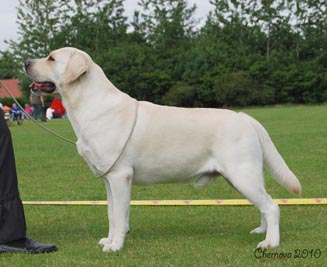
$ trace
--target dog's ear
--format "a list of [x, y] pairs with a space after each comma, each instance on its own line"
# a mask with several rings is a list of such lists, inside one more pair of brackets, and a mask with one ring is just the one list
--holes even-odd
[[76, 51], [71, 54], [71, 55], [65, 71], [63, 80], [63, 84], [69, 84], [75, 81], [81, 76], [87, 72], [89, 68], [89, 63], [85, 55], [77, 51]]

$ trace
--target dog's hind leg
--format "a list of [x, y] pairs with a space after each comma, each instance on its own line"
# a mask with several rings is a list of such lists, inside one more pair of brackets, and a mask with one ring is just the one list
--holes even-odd
[[279, 220], [280, 214], [278, 205], [274, 203], [270, 195], [265, 191], [264, 184], [262, 168], [260, 168], [254, 163], [243, 163], [229, 172], [225, 177], [234, 187], [248, 199], [260, 210], [261, 214], [261, 226], [252, 231], [254, 233], [261, 233], [266, 232], [266, 239], [258, 244], [258, 247], [266, 248], [267, 247], [275, 247], [279, 246], [280, 241], [279, 226]]
[[254, 229], [249, 233], [254, 234], [261, 234], [266, 233], [267, 229], [267, 222], [265, 217], [264, 214], [261, 214], [261, 221], [260, 226]]
[[129, 175], [124, 174], [120, 173], [108, 174], [108, 181], [110, 185], [112, 208], [108, 209], [111, 214], [109, 216], [110, 228], [109, 239], [112, 243], [105, 244], [103, 250], [105, 252], [113, 251], [117, 251], [123, 248], [125, 238], [126, 234], [129, 230], [129, 214], [131, 194], [132, 181]]
[[108, 182], [107, 178], [104, 178], [105, 185], [107, 193], [107, 198], [108, 204], [107, 209], [108, 207], [108, 216], [109, 230], [108, 237], [103, 238], [97, 243], [100, 245], [104, 246], [107, 244], [111, 244], [112, 242], [113, 237], [113, 233], [112, 229], [114, 228], [113, 223], [112, 217], [113, 215], [113, 203], [112, 194], [109, 181]]

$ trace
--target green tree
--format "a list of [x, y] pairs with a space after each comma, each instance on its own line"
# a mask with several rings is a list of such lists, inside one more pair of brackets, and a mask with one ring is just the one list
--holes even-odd
[[14, 55], [8, 51], [5, 51], [0, 53], [0, 79], [12, 79], [17, 77], [17, 70], [18, 68], [17, 63], [14, 58]]
[[0, 55], [0, 78], [19, 77], [24, 89], [28, 89], [29, 81], [22, 72], [23, 62], [29, 58], [44, 56], [53, 49], [65, 46], [74, 46], [89, 53], [118, 88], [141, 100], [153, 101], [157, 103], [187, 106], [202, 106], [211, 107], [281, 103], [320, 103], [327, 100], [327, 54], [325, 50], [327, 43], [327, 2], [322, 0], [240, 0], [209, 0], [214, 9], [208, 16], [204, 24], [200, 29], [193, 17], [196, 6], [189, 6], [187, 0], [139, 0], [139, 7], [130, 23], [124, 13], [124, 0], [74, 0], [70, 1], [38, 0], [19, 0], [18, 12], [19, 38], [17, 42], [9, 41], [10, 48]]
[[126, 32], [128, 26], [126, 22], [127, 18], [124, 14], [123, 0], [114, 0], [110, 1], [102, 0], [75, 0], [66, 5], [69, 11], [69, 12], [66, 24], [62, 26], [62, 31], [67, 35], [63, 36], [69, 44], [80, 48], [90, 52], [98, 52], [105, 48], [107, 49], [125, 40]]
[[288, 28], [290, 21], [290, 15], [287, 9], [288, 9], [287, 1], [271, 0], [252, 0], [251, 13], [251, 22], [259, 26], [261, 30], [265, 33], [266, 37], [265, 46], [265, 50], [266, 58], [269, 59], [272, 51], [283, 39], [281, 36], [283, 31], [285, 27]]
[[61, 23], [60, 19], [63, 13], [63, 6], [65, 5], [65, 1], [42, 0], [19, 0], [19, 4], [17, 8], [18, 16], [17, 14], [18, 32], [18, 41], [9, 41], [9, 50], [15, 55], [13, 67], [16, 68], [14, 72], [20, 80], [21, 87], [27, 97], [29, 93], [28, 86], [30, 82], [28, 78], [23, 73], [23, 62], [30, 58], [44, 57], [50, 51], [56, 47], [54, 40], [61, 31]]
[[65, 5], [65, 1], [42, 0], [19, 0], [19, 4], [17, 8], [18, 13], [17, 20], [19, 30], [18, 33], [19, 37], [17, 42], [11, 42], [10, 47], [15, 51], [18, 56], [18, 59], [26, 59], [27, 55], [30, 57], [37, 57], [46, 55], [51, 50], [55, 48], [54, 41], [56, 35], [60, 34], [61, 28], [61, 23], [60, 19], [63, 13], [63, 6]]
[[196, 6], [188, 7], [186, 0], [140, 0], [139, 5], [143, 10], [135, 14], [134, 28], [138, 30], [140, 36], [144, 36], [146, 42], [151, 48], [148, 54], [148, 73], [143, 73], [143, 77], [148, 81], [145, 81], [146, 86], [145, 90], [152, 90], [155, 96], [147, 99], [164, 104], [164, 96], [172, 87], [174, 83], [181, 80], [185, 70], [183, 60], [191, 48], [191, 39], [194, 32], [195, 21], [192, 19]]

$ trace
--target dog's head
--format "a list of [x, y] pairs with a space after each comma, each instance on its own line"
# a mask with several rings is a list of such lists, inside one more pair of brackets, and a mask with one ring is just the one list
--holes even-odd
[[30, 86], [33, 91], [40, 94], [62, 93], [62, 88], [75, 82], [80, 79], [85, 75], [86, 75], [90, 67], [92, 61], [90, 57], [84, 52], [74, 48], [66, 47], [51, 52], [47, 57], [39, 59], [34, 59], [26, 61], [24, 65], [26, 74], [34, 81]]

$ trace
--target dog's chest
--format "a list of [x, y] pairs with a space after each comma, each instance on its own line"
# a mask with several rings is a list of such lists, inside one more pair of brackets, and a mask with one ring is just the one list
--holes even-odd
[[87, 163], [93, 172], [99, 172], [99, 159], [97, 159], [91, 148], [84, 142], [80, 139], [79, 139], [76, 144], [77, 144], [77, 148], [78, 152], [84, 159]]

